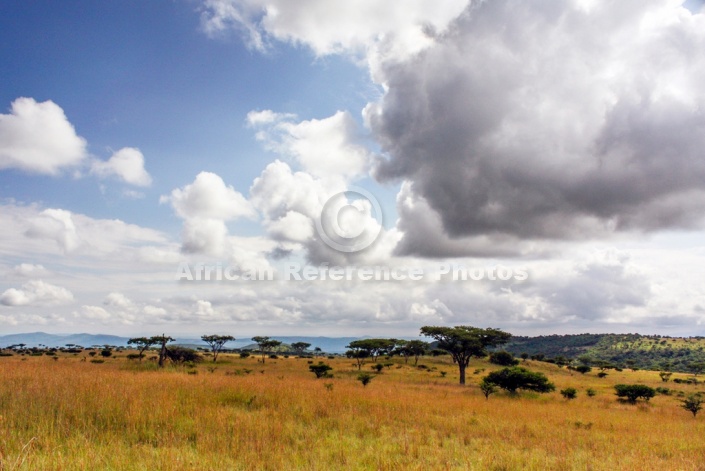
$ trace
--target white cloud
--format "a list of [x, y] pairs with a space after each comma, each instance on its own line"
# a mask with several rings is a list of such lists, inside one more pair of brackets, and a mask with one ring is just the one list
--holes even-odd
[[78, 166], [86, 157], [86, 141], [77, 135], [73, 126], [66, 117], [62, 108], [51, 101], [37, 103], [33, 98], [17, 98], [12, 104], [10, 114], [0, 114], [0, 169], [15, 168], [32, 173], [56, 175], [63, 169]]
[[308, 46], [318, 55], [324, 55], [343, 52], [364, 55], [374, 48], [376, 53], [391, 57], [406, 57], [428, 46], [436, 35], [442, 32], [450, 21], [462, 12], [469, 0], [442, 0], [431, 2], [424, 0], [406, 0], [402, 9], [394, 2], [382, 2], [375, 0], [358, 0], [354, 2], [327, 0], [305, 0], [294, 2], [283, 0], [207, 0], [203, 2], [202, 24], [207, 33], [214, 34], [232, 28], [243, 32], [250, 46], [260, 50], [267, 49], [267, 37]]
[[228, 232], [225, 222], [243, 217], [254, 218], [256, 213], [251, 203], [231, 186], [226, 186], [221, 177], [213, 173], [207, 172], [201, 172], [196, 177], [194, 182], [181, 188], [174, 189], [169, 196], [161, 196], [160, 203], [170, 202], [178, 216], [184, 220], [182, 235], [182, 250], [187, 253], [201, 253], [215, 255], [221, 254], [228, 249], [226, 244]]
[[6, 290], [0, 296], [0, 304], [8, 306], [25, 306], [29, 305], [42, 306], [47, 306], [65, 304], [69, 303], [73, 301], [73, 294], [67, 289], [44, 282], [40, 280], [32, 280], [22, 285], [21, 289], [11, 288]]
[[47, 209], [42, 211], [39, 215], [32, 220], [29, 227], [25, 233], [29, 238], [48, 239], [54, 240], [62, 249], [66, 253], [74, 251], [83, 243], [78, 234], [71, 212], [61, 209]]
[[36, 277], [44, 276], [49, 274], [49, 272], [44, 266], [40, 264], [35, 264], [23, 263], [14, 267], [13, 271], [16, 276], [29, 278]]
[[118, 292], [113, 292], [108, 295], [104, 301], [104, 305], [112, 306], [124, 309], [132, 309], [134, 306], [133, 302], [123, 294]]
[[292, 157], [299, 163], [304, 171], [319, 177], [337, 177], [348, 179], [366, 174], [372, 159], [372, 154], [364, 144], [364, 140], [361, 132], [351, 115], [347, 112], [339, 111], [327, 118], [307, 120], [295, 122], [292, 116], [279, 114], [266, 110], [262, 112], [256, 112], [255, 116], [248, 115], [248, 122], [253, 126], [261, 127], [268, 125], [264, 130], [257, 133], [258, 139], [264, 142], [267, 147], [283, 155]]
[[181, 188], [174, 189], [169, 196], [162, 196], [161, 203], [170, 202], [178, 216], [184, 219], [196, 218], [217, 219], [226, 221], [242, 217], [253, 217], [255, 213], [247, 200], [231, 186], [226, 186], [221, 177], [211, 172], [201, 172], [196, 177], [194, 182]]
[[119, 150], [112, 155], [108, 161], [94, 161], [91, 166], [91, 172], [103, 178], [113, 176], [129, 184], [139, 186], [149, 186], [153, 180], [144, 167], [144, 157], [139, 149], [126, 147]]

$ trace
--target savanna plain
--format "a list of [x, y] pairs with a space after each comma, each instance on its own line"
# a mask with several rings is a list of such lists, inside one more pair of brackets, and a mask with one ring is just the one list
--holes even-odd
[[[267, 358], [264, 364], [258, 356], [219, 355], [217, 364], [207, 360], [196, 365], [159, 368], [152, 361], [127, 360], [127, 350], [97, 363], [81, 355], [60, 353], [55, 356], [13, 356], [0, 358], [0, 470], [516, 470], [705, 470], [705, 417], [695, 417], [680, 407], [680, 397], [705, 389], [704, 384], [663, 383], [657, 371], [612, 371], [602, 379], [594, 372], [583, 374], [553, 364], [527, 360], [520, 365], [546, 375], [557, 389], [549, 394], [497, 392], [486, 399], [478, 385], [484, 375], [502, 368], [479, 359], [469, 363], [467, 385], [458, 385], [458, 369], [448, 356], [420, 358], [417, 366], [398, 357], [377, 360], [387, 365], [377, 374], [371, 361], [361, 367], [374, 377], [363, 387], [357, 367], [349, 358]], [[614, 384], [640, 383], [656, 388], [666, 385], [672, 392], [634, 405], [616, 400]], [[322, 360], [332, 367], [332, 378], [316, 378], [308, 367]], [[577, 389], [577, 398], [568, 401], [558, 391], [569, 387]], [[673, 379], [692, 376], [675, 373]]]

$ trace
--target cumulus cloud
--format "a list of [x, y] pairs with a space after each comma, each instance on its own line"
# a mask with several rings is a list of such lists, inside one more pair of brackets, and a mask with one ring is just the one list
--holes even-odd
[[10, 288], [4, 291], [0, 296], [0, 304], [8, 306], [25, 306], [29, 305], [44, 306], [66, 304], [73, 301], [73, 294], [67, 289], [44, 282], [40, 280], [32, 280], [22, 285], [20, 289], [14, 288]]
[[50, 208], [44, 210], [36, 217], [31, 222], [29, 227], [25, 233], [29, 238], [49, 239], [54, 240], [65, 253], [71, 252], [77, 249], [83, 242], [78, 235], [75, 223], [74, 224], [72, 212], [61, 209], [54, 209]]
[[[699, 84], [705, 82], [705, 56], [696, 52], [705, 48], [705, 15], [694, 15], [674, 2], [554, 2], [546, 3], [496, 1], [475, 3], [432, 45], [406, 62], [384, 65], [383, 74], [387, 92], [380, 101], [367, 107], [366, 119], [388, 157], [377, 164], [376, 175], [382, 181], [404, 179], [412, 182], [409, 192], [427, 203], [440, 222], [436, 232], [441, 239], [488, 238], [487, 253], [493, 254], [493, 241], [500, 247], [513, 240], [579, 240], [622, 232], [696, 227], [705, 213], [705, 168], [702, 150], [705, 146], [705, 94]], [[434, 255], [432, 247], [409, 229], [402, 248], [409, 253]], [[419, 220], [401, 220], [403, 229], [418, 226]], [[466, 253], [477, 253], [471, 243]]]
[[44, 276], [49, 274], [49, 272], [43, 265], [39, 264], [22, 263], [14, 267], [13, 271], [16, 276], [29, 278], [34, 277]]
[[113, 292], [108, 295], [104, 301], [104, 305], [113, 306], [124, 309], [132, 309], [134, 305], [132, 301], [123, 294], [118, 292]]
[[10, 114], [0, 114], [0, 169], [15, 168], [31, 173], [56, 175], [63, 169], [78, 166], [86, 156], [86, 141], [77, 134], [74, 128], [65, 115], [63, 109], [51, 101], [37, 102], [31, 98], [18, 98], [12, 102]]
[[91, 172], [101, 177], [115, 177], [129, 184], [139, 186], [149, 186], [153, 180], [144, 167], [144, 157], [139, 149], [126, 147], [121, 149], [116, 152], [106, 161], [94, 161], [91, 166]]
[[226, 186], [221, 177], [211, 172], [201, 172], [196, 177], [194, 182], [181, 188], [174, 189], [169, 196], [164, 196], [159, 200], [163, 203], [170, 202], [179, 217], [186, 219], [195, 218], [206, 218], [224, 220], [230, 220], [242, 217], [252, 217], [254, 213], [252, 207], [244, 197], [231, 186]]
[[184, 220], [182, 235], [182, 251], [186, 253], [198, 253], [214, 255], [220, 255], [230, 251], [226, 222], [240, 218], [256, 218], [256, 212], [251, 203], [231, 186], [226, 186], [221, 177], [213, 173], [207, 172], [201, 172], [196, 177], [194, 182], [181, 188], [174, 189], [169, 196], [162, 196], [160, 200], [163, 203], [169, 202], [178, 216]]
[[214, 34], [232, 29], [242, 32], [251, 47], [261, 50], [267, 49], [269, 38], [307, 45], [318, 55], [323, 55], [342, 52], [364, 55], [375, 49], [377, 54], [383, 54], [388, 57], [405, 57], [418, 51], [430, 44], [434, 35], [444, 30], [450, 20], [457, 16], [467, 4], [469, 0], [442, 0], [431, 2], [420, 0], [407, 0], [402, 9], [392, 2], [381, 2], [374, 0], [360, 0], [353, 2], [322, 0], [305, 0], [297, 3], [284, 0], [204, 0], [202, 14], [202, 26], [207, 33]]
[[269, 110], [249, 112], [247, 119], [250, 126], [260, 129], [256, 135], [269, 149], [293, 158], [306, 172], [319, 177], [337, 177], [348, 179], [365, 174], [372, 159], [372, 154], [364, 143], [364, 138], [356, 122], [348, 112], [340, 111], [327, 118], [307, 120], [296, 122], [293, 115], [275, 113]]
[[305, 171], [294, 171], [287, 163], [277, 160], [267, 166], [260, 176], [256, 178], [250, 190], [250, 200], [263, 216], [262, 222], [270, 237], [281, 244], [277, 253], [282, 254], [294, 249], [304, 249], [307, 259], [314, 263], [328, 262], [341, 264], [388, 256], [393, 245], [383, 243], [375, 244], [368, 250], [352, 253], [341, 252], [331, 248], [323, 241], [316, 227], [318, 222], [327, 227], [335, 226], [340, 230], [347, 231], [353, 234], [366, 230], [372, 233], [382, 232], [381, 240], [397, 236], [388, 234], [380, 225], [369, 202], [347, 198], [342, 195], [350, 187], [340, 178], [316, 177]]

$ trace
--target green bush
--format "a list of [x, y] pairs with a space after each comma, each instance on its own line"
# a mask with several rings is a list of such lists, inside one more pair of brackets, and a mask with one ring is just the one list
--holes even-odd
[[577, 389], [570, 387], [564, 389], [560, 391], [561, 395], [566, 399], [571, 400], [576, 398], [577, 396]]
[[627, 385], [623, 384], [619, 384], [614, 386], [618, 397], [625, 400], [633, 405], [640, 398], [646, 401], [655, 396], [656, 392], [655, 389], [645, 385], [637, 384]]
[[550, 392], [555, 390], [555, 386], [549, 382], [546, 376], [542, 373], [530, 371], [522, 367], [515, 366], [510, 368], [505, 368], [501, 370], [492, 372], [485, 377], [484, 381], [493, 384], [514, 394], [519, 389], [527, 390], [542, 393]]
[[496, 364], [502, 366], [513, 366], [518, 364], [520, 361], [516, 360], [512, 354], [506, 351], [497, 351], [499, 352], [494, 352], [490, 354], [489, 359], [490, 363]]
[[309, 366], [309, 370], [315, 374], [317, 378], [327, 378], [331, 376], [328, 372], [333, 369], [331, 366], [322, 362], [317, 363], [319, 364]]

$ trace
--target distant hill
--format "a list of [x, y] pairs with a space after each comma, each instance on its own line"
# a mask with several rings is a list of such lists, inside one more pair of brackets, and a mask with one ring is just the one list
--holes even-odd
[[[52, 334], [41, 332], [14, 334], [0, 336], [0, 347], [6, 347], [10, 345], [24, 344], [30, 347], [36, 347], [42, 345], [50, 347], [62, 347], [68, 344], [72, 344], [87, 347], [98, 345], [127, 346], [128, 337], [98, 334]], [[288, 336], [272, 336], [272, 338], [289, 345], [295, 342], [306, 342], [311, 344], [310, 351], [319, 346], [323, 352], [332, 353], [343, 353], [349, 343], [363, 337], [310, 337]], [[174, 344], [192, 347], [202, 347], [206, 345], [198, 338], [177, 338]], [[250, 338], [242, 338], [226, 344], [226, 348], [235, 349], [250, 347], [253, 343]]]
[[686, 338], [668, 337], [656, 335], [648, 336], [637, 334], [580, 334], [576, 335], [555, 335], [532, 337], [515, 336], [503, 348], [517, 356], [526, 353], [531, 356], [544, 354], [546, 358], [563, 357], [567, 359], [574, 359], [578, 357], [588, 357], [594, 362], [603, 362], [626, 368], [634, 368], [654, 370], [668, 370], [682, 372], [696, 372], [705, 368], [705, 337], [690, 337]]

